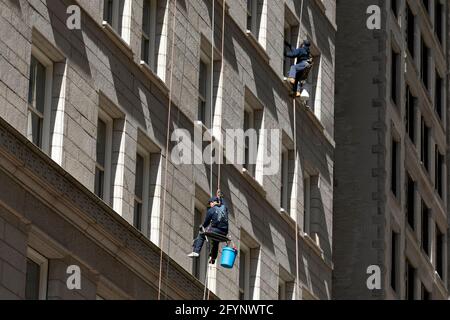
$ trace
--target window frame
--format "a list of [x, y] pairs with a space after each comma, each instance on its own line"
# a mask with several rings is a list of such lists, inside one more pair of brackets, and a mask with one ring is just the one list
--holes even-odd
[[136, 153], [135, 174], [135, 178], [137, 174], [137, 156], [139, 155], [143, 160], [142, 199], [136, 194], [136, 177], [135, 179], [135, 184], [133, 196], [134, 202], [134, 206], [138, 203], [141, 205], [140, 219], [139, 220], [140, 224], [138, 226], [136, 223], [136, 213], [135, 208], [133, 208], [133, 224], [136, 228], [142, 232], [145, 231], [142, 229], [147, 227], [146, 225], [147, 221], [146, 217], [149, 211], [149, 198], [150, 168], [151, 154], [146, 148], [139, 144], [138, 143]]
[[280, 207], [286, 211], [286, 212], [290, 212], [290, 202], [291, 198], [289, 194], [289, 155], [290, 151], [287, 147], [283, 145], [281, 149], [281, 181], [280, 188], [281, 198]]
[[[32, 106], [27, 100], [27, 137], [30, 141], [30, 123], [30, 113], [33, 113], [39, 116], [42, 120], [41, 146], [37, 145], [41, 150], [47, 154], [51, 153], [50, 152], [50, 128], [51, 106], [52, 95], [53, 75], [54, 62], [41, 50], [37, 47], [33, 45], [30, 58], [30, 75], [31, 77], [31, 61], [32, 57], [44, 66], [45, 70], [44, 107], [44, 111], [42, 114], [36, 107]], [[28, 84], [30, 91], [31, 79], [30, 78]]]
[[304, 172], [303, 179], [303, 191], [304, 207], [304, 211], [303, 232], [306, 234], [311, 236], [311, 180], [312, 176], [309, 172]]
[[[98, 115], [98, 119], [104, 122], [106, 126], [105, 151], [105, 165], [103, 166], [97, 162], [97, 156], [95, 162], [95, 168], [103, 170], [104, 175], [103, 178], [103, 194], [101, 197], [98, 195], [105, 203], [110, 204], [111, 200], [111, 181], [112, 159], [112, 150], [113, 128], [113, 120], [106, 112], [99, 108]], [[98, 127], [97, 129], [97, 138], [98, 136]], [[97, 180], [96, 174], [94, 179]], [[94, 185], [94, 192], [96, 195], [95, 189]], [[95, 140], [98, 141], [98, 138]]]
[[[245, 265], [244, 270], [244, 285], [245, 286], [241, 287], [241, 280], [240, 276], [241, 270], [241, 260], [239, 257], [239, 271], [238, 292], [238, 300], [249, 300], [250, 298], [250, 276], [251, 262], [250, 255], [251, 251], [249, 247], [245, 244], [241, 242], [239, 250], [239, 256], [240, 258], [241, 257], [241, 253], [242, 251], [245, 255], [244, 260], [243, 260]], [[241, 299], [241, 294], [243, 294], [243, 299]]]
[[[204, 283], [206, 275], [206, 268], [209, 268], [209, 263], [207, 267], [208, 256], [207, 251], [207, 245], [206, 241], [205, 241], [202, 249], [198, 258], [194, 258], [192, 262], [192, 275], [201, 282]], [[204, 220], [206, 207], [200, 200], [196, 198], [194, 208], [194, 221], [193, 232], [194, 240], [198, 235], [199, 225], [196, 225], [196, 221], [200, 221], [200, 224], [202, 224]], [[202, 206], [204, 209], [202, 210]]]
[[[252, 177], [256, 177], [256, 163], [249, 163], [251, 159], [250, 151], [251, 147], [250, 146], [250, 138], [245, 135], [248, 130], [256, 130], [255, 125], [255, 110], [246, 100], [245, 104], [243, 121], [244, 119], [243, 129], [244, 133], [244, 146], [243, 144], [244, 152], [244, 162], [243, 166]], [[256, 150], [258, 154], [259, 146], [259, 141], [258, 140]], [[246, 119], [247, 114], [249, 122], [246, 126]], [[257, 141], [259, 138], [257, 132]], [[257, 155], [254, 160], [257, 161]]]
[[48, 280], [49, 260], [34, 249], [28, 246], [27, 251], [27, 259], [29, 259], [38, 265], [39, 265], [39, 272], [40, 270], [39, 279], [39, 300], [47, 300]]
[[[247, 20], [246, 25], [247, 30], [257, 38], [258, 34], [257, 18], [258, 14], [258, 0], [247, 0], [246, 13]], [[251, 6], [248, 5], [249, 2], [251, 2]], [[249, 18], [250, 20], [250, 27], [249, 24]]]
[[[205, 52], [201, 51], [200, 58], [198, 76], [199, 74], [198, 89], [198, 99], [197, 120], [201, 122], [206, 127], [210, 129], [212, 125], [211, 120], [211, 113], [212, 93], [211, 86], [212, 60]], [[205, 93], [201, 93], [201, 86], [200, 84], [202, 79], [201, 64], [202, 64], [206, 67], [205, 71], [206, 75], [205, 84], [206, 82], [205, 89]], [[201, 118], [201, 103], [204, 103], [204, 119]]]
[[[145, 5], [143, 5], [142, 27], [141, 50], [141, 60], [145, 62], [149, 66], [152, 71], [156, 72], [156, 61], [157, 63], [156, 54], [156, 34], [157, 18], [158, 4], [158, 0], [144, 0], [144, 3], [149, 3], [148, 14], [149, 33], [148, 35], [144, 27], [145, 13], [144, 15]], [[146, 60], [144, 53], [144, 48], [148, 51], [148, 56]], [[144, 43], [148, 40], [148, 46]]]

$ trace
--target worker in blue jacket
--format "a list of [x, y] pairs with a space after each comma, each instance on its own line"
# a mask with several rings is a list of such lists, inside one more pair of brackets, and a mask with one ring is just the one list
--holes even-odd
[[[208, 207], [205, 219], [203, 223], [200, 227], [199, 233], [193, 244], [193, 252], [187, 255], [192, 258], [196, 258], [200, 256], [201, 250], [206, 239], [204, 232], [205, 230], [225, 236], [228, 234], [228, 207], [222, 193], [219, 189], [216, 196], [208, 200]], [[219, 244], [217, 241], [211, 240], [210, 264], [214, 264], [218, 254]]]
[[293, 92], [296, 96], [300, 96], [300, 93], [298, 89], [298, 83], [306, 80], [307, 75], [309, 70], [312, 66], [312, 57], [310, 51], [310, 42], [307, 40], [305, 40], [300, 47], [293, 50], [291, 45], [285, 41], [285, 45], [290, 49], [283, 54], [290, 58], [295, 58], [296, 60], [295, 64], [291, 66], [287, 79], [293, 86]]

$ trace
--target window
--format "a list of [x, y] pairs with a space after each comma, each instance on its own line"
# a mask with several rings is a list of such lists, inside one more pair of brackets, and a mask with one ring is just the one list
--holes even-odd
[[422, 3], [426, 11], [429, 12], [429, 0], [422, 0]]
[[295, 158], [294, 151], [289, 149], [285, 146], [282, 147], [281, 162], [281, 185], [280, 204], [281, 208], [285, 210], [287, 213], [291, 213], [291, 203], [293, 184], [295, 165]]
[[251, 32], [256, 36], [258, 35], [257, 28], [257, 18], [258, 4], [258, 0], [247, 0], [247, 30]]
[[321, 99], [322, 91], [321, 93], [322, 85], [322, 57], [320, 53], [316, 48], [317, 47], [312, 47], [311, 51], [314, 61], [312, 68], [309, 73], [306, 81], [305, 88], [308, 92], [310, 96], [309, 97], [307, 104], [313, 111], [316, 116], [320, 121], [321, 117]]
[[421, 139], [421, 160], [428, 172], [430, 172], [430, 133], [431, 129], [427, 126], [425, 121], [423, 117], [422, 116], [421, 125], [422, 130]]
[[440, 119], [442, 119], [443, 101], [444, 101], [443, 96], [443, 80], [439, 74], [439, 73], [436, 69], [436, 74], [435, 93], [435, 101], [434, 99], [435, 105], [435, 109]]
[[45, 300], [47, 297], [47, 288], [48, 266], [48, 260], [36, 251], [28, 247], [27, 254], [26, 279], [25, 296], [25, 300]]
[[430, 209], [426, 206], [425, 202], [422, 199], [422, 223], [421, 242], [421, 246], [424, 251], [428, 256], [429, 254], [429, 213]]
[[306, 234], [310, 234], [311, 230], [310, 231], [311, 217], [311, 178], [309, 174], [305, 172], [303, 180], [304, 207], [304, 223], [303, 230]]
[[436, 270], [442, 280], [444, 280], [444, 274], [443, 272], [445, 267], [444, 262], [444, 252], [445, 236], [441, 231], [438, 225], [436, 225]]
[[398, 261], [399, 257], [399, 236], [396, 232], [392, 231], [391, 236], [391, 265], [390, 274], [391, 282], [391, 286], [394, 291], [397, 291], [398, 287], [398, 271], [399, 265]]
[[[298, 21], [295, 16], [286, 5], [285, 7], [284, 34], [284, 38], [285, 42], [289, 43], [292, 47], [296, 47], [298, 42], [299, 25]], [[284, 57], [283, 62], [283, 67], [284, 75], [288, 74], [290, 67], [294, 62], [288, 57]]]
[[250, 295], [250, 251], [248, 247], [246, 247], [242, 242], [241, 245], [239, 255], [239, 300], [248, 300], [251, 298]]
[[400, 162], [400, 144], [394, 139], [392, 139], [391, 154], [391, 190], [394, 195], [398, 198], [399, 194], [399, 186], [400, 178], [399, 174]]
[[429, 63], [430, 65], [429, 58], [429, 52], [430, 50], [423, 39], [421, 41], [421, 76], [423, 83], [428, 90], [429, 88]]
[[413, 143], [415, 143], [416, 129], [416, 112], [417, 98], [413, 96], [411, 91], [409, 87], [407, 87], [407, 99], [406, 124], [406, 128], [408, 135]]
[[436, 144], [435, 147], [435, 188], [438, 193], [441, 197], [442, 198], [443, 197], [444, 177], [443, 170], [444, 172], [444, 156], [440, 153], [439, 149]]
[[406, 281], [405, 286], [406, 286], [405, 290], [406, 294], [406, 300], [414, 300], [415, 298], [415, 288], [416, 270], [410, 263], [407, 259], [406, 264]]
[[[200, 282], [204, 283], [206, 274], [206, 269], [208, 257], [207, 246], [209, 245], [205, 242], [201, 251], [199, 258], [193, 259], [193, 264], [192, 271], [193, 269], [193, 274]], [[204, 204], [202, 207], [200, 201], [196, 200], [196, 206], [194, 210], [194, 225], [193, 232], [194, 240], [198, 236], [199, 226], [203, 223], [204, 219], [204, 214], [206, 207]]]
[[391, 9], [395, 17], [397, 18], [398, 14], [398, 0], [391, 0]]
[[244, 128], [245, 138], [244, 145], [244, 167], [253, 178], [255, 175], [257, 151], [257, 142], [258, 138], [254, 131], [255, 127], [255, 113], [253, 109], [248, 105], [247, 105], [244, 111]]
[[134, 208], [134, 212], [133, 225], [140, 231], [142, 227], [142, 218], [144, 198], [144, 181], [148, 177], [145, 171], [146, 167], [146, 162], [144, 156], [137, 152], [136, 157], [135, 182]]
[[400, 54], [399, 54], [393, 49], [392, 48], [391, 57], [391, 97], [393, 102], [398, 106], [399, 91], [400, 77]]
[[130, 44], [131, 28], [131, 22], [132, 0], [104, 0], [103, 17], [104, 21], [108, 23], [126, 42], [126, 43]]
[[440, 0], [435, 0], [435, 19], [434, 26], [437, 38], [441, 43], [442, 46], [444, 44], [443, 29], [445, 28], [443, 23], [444, 19], [443, 18], [444, 10], [444, 6], [441, 2]]
[[107, 116], [100, 112], [97, 124], [96, 156], [95, 173], [95, 180], [94, 191], [97, 196], [103, 200], [108, 203], [109, 201], [109, 184], [110, 178], [111, 156], [112, 125], [112, 122]]
[[142, 33], [141, 48], [141, 60], [148, 64], [152, 70], [156, 70], [156, 34], [157, 6], [157, 0], [144, 0], [143, 7]]
[[410, 227], [414, 230], [415, 228], [415, 196], [416, 184], [409, 174], [407, 174], [407, 180], [408, 178], [407, 187], [407, 206], [406, 211], [407, 217], [407, 221]]
[[421, 285], [421, 296], [422, 300], [430, 300], [431, 298], [431, 294], [422, 283]]
[[416, 17], [411, 10], [411, 9], [407, 3], [406, 5], [406, 20], [407, 18], [406, 25], [406, 40], [409, 52], [414, 59], [415, 51], [415, 39]]
[[28, 104], [27, 137], [31, 141], [45, 152], [49, 152], [50, 129], [49, 118], [53, 67], [52, 62], [39, 50], [33, 47], [30, 65], [29, 91], [28, 94]]
[[198, 85], [199, 90], [198, 111], [198, 120], [202, 122], [205, 126], [209, 128], [211, 124], [210, 103], [211, 103], [210, 98], [210, 86], [211, 88], [210, 79], [210, 71], [211, 66], [210, 62], [205, 59], [201, 59], [199, 69], [199, 87]]

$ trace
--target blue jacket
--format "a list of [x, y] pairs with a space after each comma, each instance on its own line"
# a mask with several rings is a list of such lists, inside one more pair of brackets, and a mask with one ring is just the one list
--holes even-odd
[[309, 59], [310, 57], [310, 48], [308, 47], [303, 47], [292, 50], [291, 50], [285, 53], [285, 56], [291, 58], [297, 58], [297, 60], [296, 64]]
[[228, 207], [226, 202], [222, 197], [221, 202], [221, 206], [216, 206], [212, 208], [208, 208], [204, 223], [203, 222], [203, 227], [206, 228], [209, 226], [216, 228], [220, 230], [226, 234], [228, 233]]

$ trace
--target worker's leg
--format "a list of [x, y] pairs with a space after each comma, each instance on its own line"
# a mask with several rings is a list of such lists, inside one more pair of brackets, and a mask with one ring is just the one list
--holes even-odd
[[205, 240], [207, 240], [206, 239], [203, 233], [199, 233], [198, 237], [194, 240], [193, 248], [193, 252], [200, 254], [198, 253], [200, 253]]
[[210, 260], [213, 265], [216, 259], [217, 259], [219, 246], [219, 242], [215, 241], [211, 241], [211, 249], [210, 256], [211, 260]]

